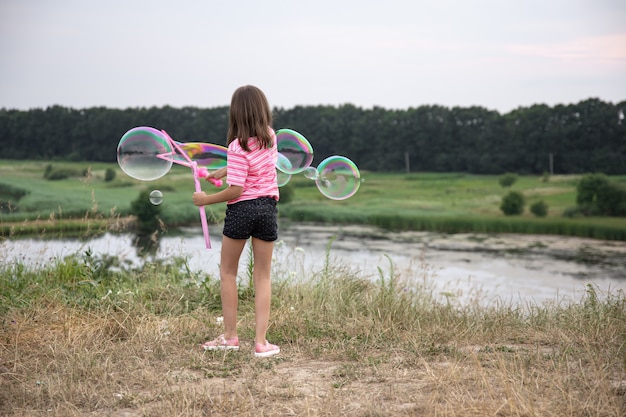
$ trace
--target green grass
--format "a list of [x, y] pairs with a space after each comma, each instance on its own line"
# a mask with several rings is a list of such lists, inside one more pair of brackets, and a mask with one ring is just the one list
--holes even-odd
[[[28, 194], [13, 204], [17, 208], [0, 213], [0, 222], [18, 222], [53, 218], [57, 220], [92, 217], [128, 216], [133, 202], [142, 190], [160, 189], [164, 192], [165, 200], [161, 207], [163, 220], [168, 224], [174, 226], [196, 221], [198, 217], [198, 209], [191, 204], [191, 195], [195, 191], [193, 179], [189, 170], [175, 165], [167, 175], [157, 180], [148, 182], [136, 180], [126, 175], [116, 164], [92, 163], [48, 163], [2, 160], [0, 164], [0, 183], [6, 184], [26, 190]], [[56, 168], [68, 167], [78, 170], [88, 170], [90, 175], [54, 181], [44, 179], [44, 172], [47, 164], [51, 164]], [[215, 222], [223, 216], [224, 204], [207, 208], [207, 217]], [[115, 180], [108, 182], [104, 182], [105, 172], [109, 168], [116, 170]], [[7, 198], [0, 194], [0, 201]], [[210, 187], [205, 185], [207, 192]]]
[[[421, 214], [446, 216], [467, 215], [479, 215], [502, 216], [499, 207], [502, 197], [508, 190], [498, 186], [498, 176], [483, 176], [464, 174], [393, 174], [363, 173], [364, 180], [357, 194], [344, 202], [331, 202], [319, 194], [315, 187], [303, 185], [307, 180], [299, 178], [292, 180], [296, 186], [296, 200], [306, 204], [310, 201], [350, 207], [358, 207], [366, 212], [390, 212], [402, 214]], [[577, 176], [555, 177], [549, 182], [542, 182], [540, 177], [521, 177], [511, 189], [523, 191], [527, 198], [527, 206], [536, 201], [544, 200], [550, 208], [550, 214], [558, 216], [567, 208], [575, 205]], [[617, 179], [626, 182], [626, 177]], [[529, 212], [525, 217], [533, 217]]]
[[[390, 174], [364, 173], [364, 180], [358, 193], [346, 201], [332, 201], [321, 196], [310, 180], [294, 178], [295, 194], [294, 202], [283, 208], [283, 214], [294, 220], [324, 222], [366, 223], [393, 230], [421, 230], [451, 233], [465, 232], [554, 234], [616, 240], [626, 240], [626, 218], [565, 218], [561, 215], [567, 209], [576, 206], [576, 186], [579, 176], [554, 176], [547, 183], [537, 176], [520, 177], [511, 189], [522, 191], [526, 197], [526, 212], [520, 216], [504, 216], [500, 210], [501, 199], [510, 190], [501, 188], [498, 182], [499, 176], [480, 176], [455, 173]], [[537, 218], [527, 209], [532, 203], [542, 200], [549, 206], [549, 212], [547, 218]], [[614, 176], [611, 180], [626, 184], [626, 176]]]
[[[523, 192], [526, 197], [526, 211], [520, 216], [504, 216], [499, 209], [502, 197], [510, 190], [501, 187], [496, 175], [472, 175], [460, 173], [426, 173], [394, 174], [362, 172], [363, 181], [358, 192], [348, 200], [336, 201], [325, 198], [318, 190], [314, 182], [296, 174], [287, 186], [295, 190], [292, 202], [279, 204], [280, 216], [294, 221], [370, 224], [393, 230], [430, 230], [451, 233], [463, 232], [556, 234], [626, 241], [626, 218], [563, 218], [563, 212], [576, 205], [576, 185], [580, 176], [553, 176], [546, 183], [541, 176], [520, 176], [511, 189]], [[14, 224], [38, 220], [97, 220], [129, 215], [131, 204], [142, 190], [160, 189], [163, 193], [165, 202], [160, 206], [162, 219], [168, 227], [199, 224], [198, 209], [191, 204], [191, 195], [195, 189], [190, 170], [176, 165], [162, 178], [149, 182], [135, 180], [123, 173], [117, 164], [68, 162], [14, 161], [1, 160], [0, 165], [0, 185], [25, 191], [26, 195], [17, 201], [0, 193], [0, 201], [11, 201], [10, 207], [0, 212], [0, 231], [5, 235], [18, 232]], [[68, 168], [81, 172], [87, 170], [90, 175], [55, 181], [44, 180], [44, 171], [50, 163], [55, 169]], [[224, 217], [224, 203], [207, 207], [208, 222], [217, 223]], [[548, 217], [536, 218], [528, 209], [534, 202], [543, 200], [548, 206]], [[108, 168], [116, 171], [116, 178], [110, 182], [104, 182], [105, 172]], [[611, 176], [610, 181], [626, 184], [626, 176]], [[216, 190], [213, 186], [203, 182], [203, 189], [208, 192]]]

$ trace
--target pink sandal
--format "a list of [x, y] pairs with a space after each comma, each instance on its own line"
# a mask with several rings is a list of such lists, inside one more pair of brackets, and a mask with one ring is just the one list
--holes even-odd
[[225, 339], [224, 333], [219, 336], [214, 340], [206, 342], [200, 346], [205, 350], [239, 350], [239, 342], [238, 337], [234, 337], [230, 339]]
[[280, 348], [276, 345], [270, 344], [266, 339], [265, 344], [259, 343], [255, 343], [255, 350], [254, 357], [269, 357], [280, 353]]

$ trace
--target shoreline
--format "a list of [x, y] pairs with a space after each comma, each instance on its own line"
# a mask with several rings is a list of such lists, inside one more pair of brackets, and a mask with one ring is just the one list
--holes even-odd
[[331, 226], [320, 224], [309, 224], [297, 223], [285, 227], [295, 244], [304, 239], [308, 241], [316, 240], [324, 242], [324, 246], [332, 239], [332, 247], [350, 251], [364, 250], [363, 238], [367, 238], [370, 243], [365, 249], [376, 251], [390, 250], [399, 244], [406, 245], [407, 254], [419, 255], [420, 252], [431, 250], [457, 252], [476, 252], [496, 254], [512, 253], [522, 256], [539, 256], [588, 264], [596, 264], [605, 265], [616, 272], [622, 271], [622, 277], [626, 280], [626, 242], [552, 235], [500, 234], [472, 233], [446, 234], [431, 232], [408, 231], [402, 232], [392, 232], [365, 225]]
[[[330, 244], [332, 249], [338, 249], [349, 251], [398, 252], [398, 245], [404, 245], [406, 256], [419, 257], [428, 251], [484, 253], [496, 256], [511, 254], [522, 257], [540, 257], [605, 267], [615, 276], [626, 279], [626, 242], [556, 235], [468, 233], [449, 234], [427, 231], [408, 231], [396, 232], [369, 225], [345, 224], [330, 224], [311, 222], [297, 222], [287, 221], [279, 226], [279, 238], [296, 246], [303, 242], [323, 250]], [[107, 233], [120, 234], [133, 234], [131, 216], [113, 220], [90, 219], [84, 229], [91, 231], [94, 237]], [[34, 223], [44, 227], [43, 233], [28, 235], [19, 233], [0, 237], [0, 242], [14, 238], [20, 239], [47, 238], [54, 239], [54, 229], [46, 230], [45, 225], [55, 227], [65, 220], [40, 220]], [[170, 237], [177, 229], [181, 234], [196, 233], [200, 230], [196, 224], [174, 228], [167, 233]], [[221, 236], [222, 223], [208, 225], [212, 236]], [[66, 230], [63, 238], [83, 240], [87, 237], [84, 233], [71, 237]], [[25, 223], [18, 223], [14, 226], [23, 227]]]

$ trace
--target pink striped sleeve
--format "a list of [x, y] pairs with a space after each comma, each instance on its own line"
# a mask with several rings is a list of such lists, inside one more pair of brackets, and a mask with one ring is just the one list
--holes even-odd
[[227, 184], [234, 186], [244, 186], [246, 179], [248, 175], [249, 165], [248, 159], [243, 154], [239, 153], [234, 150], [229, 149], [227, 159]]

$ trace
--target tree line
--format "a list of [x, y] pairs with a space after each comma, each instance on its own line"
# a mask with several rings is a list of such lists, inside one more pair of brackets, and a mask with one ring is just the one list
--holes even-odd
[[[569, 174], [595, 172], [610, 174], [626, 174], [626, 101], [615, 104], [592, 98], [574, 104], [549, 106], [541, 104], [518, 108], [505, 114], [477, 106], [452, 108], [434, 105], [427, 105], [400, 110], [377, 107], [366, 109], [349, 104], [338, 106], [297, 106], [289, 109], [274, 108], [274, 129], [289, 128], [298, 131], [310, 141], [315, 153], [314, 166], [330, 155], [343, 155], [354, 161], [361, 170], [384, 172], [463, 172], [481, 174], [501, 174], [505, 172], [524, 174]], [[117, 144], [125, 132], [136, 126], [150, 126], [165, 130], [177, 141], [225, 144], [229, 107], [200, 108], [196, 107], [161, 107], [114, 109], [103, 107], [76, 109], [52, 105], [44, 109], [18, 110], [0, 108], [0, 142], [3, 146], [2, 159], [66, 160], [115, 162]]]

